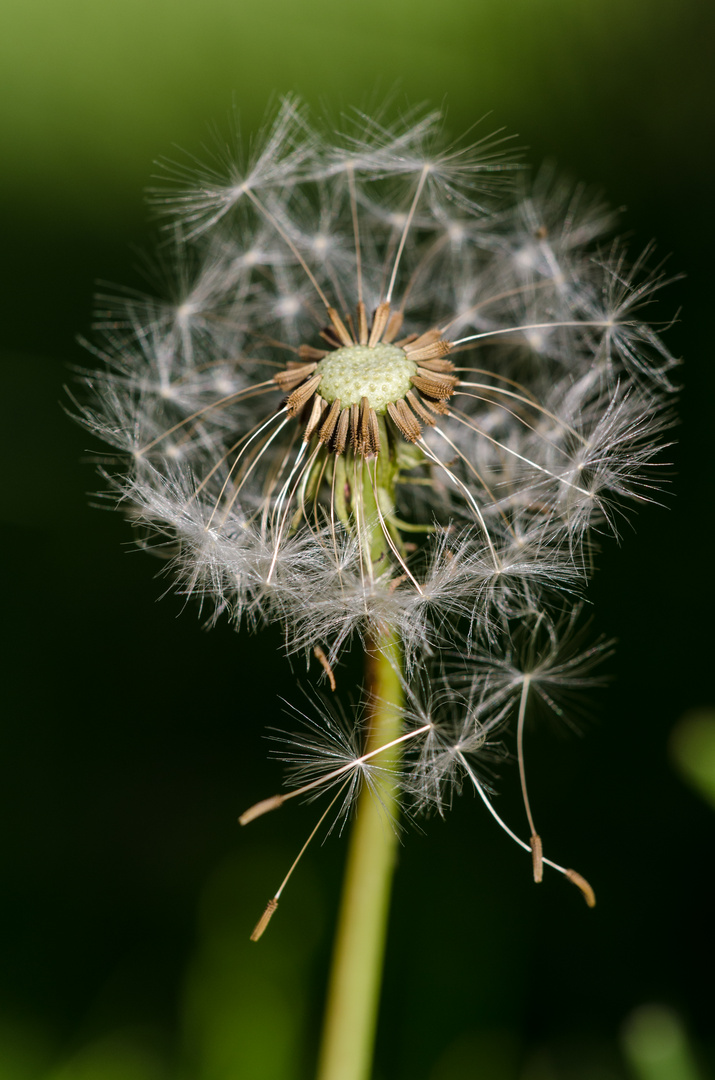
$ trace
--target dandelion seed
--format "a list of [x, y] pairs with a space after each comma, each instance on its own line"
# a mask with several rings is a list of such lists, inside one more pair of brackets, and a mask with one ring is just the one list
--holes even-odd
[[250, 940], [256, 942], [260, 939], [267, 928], [269, 922], [277, 909], [280, 898], [290, 878], [308, 847], [349, 781], [346, 781], [333, 798], [317, 822], [273, 897], [269, 900], [261, 917], [250, 935]]

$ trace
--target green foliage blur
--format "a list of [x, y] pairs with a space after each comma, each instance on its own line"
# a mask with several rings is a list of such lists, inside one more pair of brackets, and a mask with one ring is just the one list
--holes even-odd
[[[281, 724], [280, 695], [293, 698], [295, 680], [274, 633], [237, 636], [225, 626], [205, 634], [195, 609], [173, 596], [149, 556], [132, 552], [127, 524], [91, 504], [103, 451], [63, 414], [76, 370], [92, 364], [75, 339], [88, 331], [97, 278], [141, 287], [139, 249], [152, 246], [152, 226], [141, 199], [155, 160], [181, 147], [201, 156], [213, 123], [226, 134], [234, 102], [245, 134], [255, 130], [275, 96], [295, 91], [318, 110], [409, 101], [443, 105], [455, 136], [479, 118], [517, 134], [535, 165], [547, 157], [628, 208], [622, 222], [636, 250], [655, 237], [669, 270], [687, 272], [653, 316], [665, 320], [684, 307], [667, 341], [686, 356], [681, 420], [662, 506], [646, 507], [617, 543], [605, 538], [593, 590], [594, 630], [618, 637], [612, 684], [589, 702], [582, 740], [548, 728], [529, 735], [530, 790], [547, 844], [594, 882], [600, 903], [592, 913], [561, 880], [532, 886], [529, 867], [469, 795], [458, 802], [448, 822], [428, 821], [406, 833], [396, 882], [376, 1059], [376, 1080], [698, 1080], [714, 1074], [712, 973], [705, 960], [714, 932], [710, 873], [713, 841], [712, 626], [712, 320], [713, 8], [701, 0], [374, 0], [340, 5], [322, 0], [121, 0], [4, 0], [0, 41], [0, 85], [3, 445], [4, 718], [0, 724], [0, 1080], [305, 1080], [313, 1070], [344, 846], [336, 835], [309, 853], [260, 944], [247, 936], [314, 822], [309, 808], [290, 808], [239, 831], [237, 813], [280, 786], [279, 765], [266, 760], [265, 723]], [[504, 773], [499, 806], [508, 818], [520, 813], [514, 774]], [[338, 673], [348, 686], [360, 664], [356, 657]]]

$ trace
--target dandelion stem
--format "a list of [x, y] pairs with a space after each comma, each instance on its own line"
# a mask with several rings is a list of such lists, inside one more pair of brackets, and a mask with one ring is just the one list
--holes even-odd
[[[397, 835], [393, 826], [398, 812], [396, 782], [386, 772], [376, 778], [373, 792], [366, 784], [360, 797], [351, 836], [329, 986], [317, 1080], [367, 1080], [370, 1075], [382, 973], [390, 895], [396, 855]], [[398, 738], [402, 719], [403, 691], [400, 678], [401, 652], [399, 641], [393, 634], [387, 632], [373, 641], [367, 657], [367, 673], [372, 702], [366, 752]], [[397, 763], [400, 748], [396, 745], [379, 760], [386, 768]]]

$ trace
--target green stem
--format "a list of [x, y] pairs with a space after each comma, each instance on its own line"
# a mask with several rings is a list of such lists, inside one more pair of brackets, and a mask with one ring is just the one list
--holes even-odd
[[[351, 835], [330, 979], [317, 1080], [366, 1080], [370, 1076], [383, 963], [391, 888], [396, 856], [397, 837], [393, 824], [399, 809], [397, 787], [391, 775], [377, 775], [375, 793], [364, 787], [359, 800]], [[368, 688], [373, 697], [366, 752], [398, 737], [401, 732], [403, 693], [400, 677], [401, 651], [398, 639], [389, 632], [376, 640], [367, 658]], [[400, 748], [395, 747], [378, 758], [378, 764], [387, 767], [397, 764]]]

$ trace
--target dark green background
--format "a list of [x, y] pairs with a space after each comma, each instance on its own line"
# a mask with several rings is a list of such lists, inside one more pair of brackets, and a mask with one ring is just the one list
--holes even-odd
[[[687, 359], [673, 480], [663, 507], [648, 507], [618, 545], [607, 541], [593, 589], [595, 629], [619, 637], [612, 684], [588, 705], [595, 718], [581, 740], [543, 727], [529, 739], [532, 795], [549, 848], [591, 878], [600, 901], [593, 913], [554, 875], [535, 889], [526, 862], [467, 794], [449, 818], [406, 833], [395, 889], [375, 1075], [393, 1080], [555, 1080], [627, 1077], [618, 1034], [631, 1009], [654, 1000], [674, 1007], [688, 1029], [705, 1074], [713, 1058], [712, 1025], [712, 810], [678, 778], [668, 752], [670, 733], [687, 710], [712, 705], [713, 297], [711, 6], [701, 0], [369, 0], [365, 3], [121, 0], [13, 0], [4, 7], [0, 48], [3, 448], [4, 717], [2, 724], [0, 1080], [296, 1079], [311, 1076], [344, 847], [336, 837], [309, 853], [262, 944], [249, 945], [247, 933], [315, 820], [309, 809], [294, 807], [240, 831], [235, 818], [249, 803], [277, 789], [279, 766], [265, 763], [264, 724], [280, 720], [279, 693], [295, 698], [294, 681], [275, 632], [239, 637], [225, 627], [202, 633], [194, 610], [167, 596], [150, 557], [131, 551], [121, 516], [90, 508], [95, 444], [61, 412], [73, 368], [87, 361], [74, 336], [89, 328], [96, 278], [139, 285], [132, 247], [152, 243], [141, 195], [156, 159], [178, 145], [199, 153], [211, 120], [224, 127], [234, 98], [246, 132], [257, 126], [272, 95], [295, 90], [315, 106], [370, 105], [398, 85], [398, 98], [444, 105], [454, 135], [486, 113], [520, 137], [534, 163], [546, 158], [607, 191], [637, 249], [653, 238], [687, 278], [670, 287], [662, 312], [684, 309], [667, 342]], [[519, 821], [514, 773], [505, 772], [500, 808]]]

